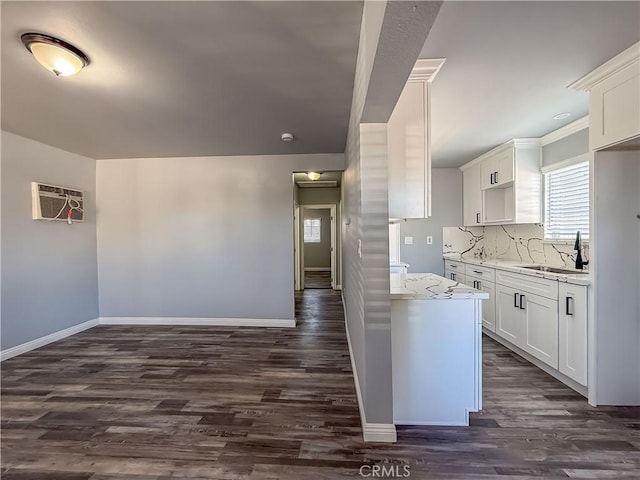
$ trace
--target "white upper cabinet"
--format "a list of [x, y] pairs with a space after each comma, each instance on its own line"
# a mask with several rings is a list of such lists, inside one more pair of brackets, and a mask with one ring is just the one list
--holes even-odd
[[512, 183], [514, 180], [514, 149], [509, 148], [498, 152], [494, 155], [488, 157], [481, 163], [482, 185], [483, 190], [488, 188], [499, 187]]
[[[513, 139], [461, 167], [463, 174], [463, 205], [465, 226], [493, 224], [540, 223], [542, 218], [542, 175], [540, 169], [541, 148], [539, 139]], [[477, 222], [479, 217], [482, 222]]]
[[389, 218], [428, 218], [431, 213], [431, 169], [430, 146], [430, 83], [445, 60], [435, 59], [418, 60], [401, 94], [387, 125], [388, 182]]
[[640, 42], [632, 46], [571, 85], [570, 88], [590, 92], [590, 108], [589, 112], [590, 124], [590, 150], [599, 150], [624, 141], [640, 136]]
[[464, 170], [463, 171], [463, 211], [464, 215], [463, 220], [464, 226], [471, 226], [482, 225], [483, 220], [482, 207], [481, 169], [481, 164], [475, 164]]

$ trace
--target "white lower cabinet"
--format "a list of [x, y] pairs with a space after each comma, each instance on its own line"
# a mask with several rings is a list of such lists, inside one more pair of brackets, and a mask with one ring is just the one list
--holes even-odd
[[545, 363], [556, 369], [558, 368], [558, 301], [522, 291], [520, 298], [519, 308], [523, 312], [525, 328], [524, 350]]
[[[497, 324], [496, 333], [515, 345], [554, 368], [558, 369], [558, 304], [557, 300], [538, 295], [522, 288], [497, 284]], [[510, 284], [517, 286], [518, 274], [510, 274]], [[523, 276], [523, 286], [529, 282], [530, 278]]]
[[559, 329], [558, 368], [560, 372], [582, 385], [587, 385], [587, 287], [562, 283], [559, 286]]
[[520, 292], [513, 288], [498, 284], [496, 286], [496, 333], [507, 340], [520, 348], [524, 348], [525, 328], [524, 318], [522, 314], [522, 310], [519, 307]]
[[482, 321], [483, 327], [493, 332], [496, 330], [496, 295], [495, 272], [485, 267], [479, 267], [471, 265], [466, 265], [465, 271], [466, 285], [485, 292], [489, 294], [489, 298], [482, 301]]
[[510, 344], [553, 368], [564, 376], [556, 376], [572, 386], [563, 378], [567, 377], [583, 386], [587, 386], [587, 323], [588, 287], [516, 272], [472, 263], [465, 263], [462, 272], [460, 262], [445, 260], [445, 276], [472, 287], [489, 293], [489, 299], [482, 301], [482, 320], [483, 328], [506, 340]]

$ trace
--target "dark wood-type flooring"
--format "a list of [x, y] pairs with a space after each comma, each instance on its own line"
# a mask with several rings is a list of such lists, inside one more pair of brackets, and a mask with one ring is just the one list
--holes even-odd
[[325, 271], [308, 271], [304, 273], [304, 289], [331, 289], [331, 272]]
[[583, 398], [491, 340], [484, 338], [484, 411], [473, 415], [471, 427], [400, 427], [398, 444], [363, 444], [344, 326], [340, 293], [329, 290], [309, 290], [297, 296], [297, 329], [190, 327], [101, 326], [2, 363], [2, 480], [71, 480], [250, 479], [315, 480], [359, 477], [360, 466], [386, 462], [410, 465], [412, 479], [517, 479], [532, 478], [639, 479], [640, 470], [640, 410], [632, 408], [590, 408]]

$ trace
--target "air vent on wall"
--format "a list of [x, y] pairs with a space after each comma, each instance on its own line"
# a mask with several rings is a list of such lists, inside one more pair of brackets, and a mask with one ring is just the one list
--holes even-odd
[[32, 182], [32, 211], [34, 220], [65, 221], [80, 222], [84, 222], [84, 214], [83, 210], [84, 206], [83, 192], [75, 189]]

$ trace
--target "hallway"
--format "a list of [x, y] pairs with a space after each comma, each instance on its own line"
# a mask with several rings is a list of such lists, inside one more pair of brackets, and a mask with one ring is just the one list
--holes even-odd
[[484, 411], [473, 415], [471, 427], [399, 427], [397, 445], [363, 444], [347, 343], [340, 292], [329, 290], [309, 290], [296, 294], [296, 312], [299, 323], [295, 329], [261, 328], [151, 326], [100, 326], [2, 363], [2, 480], [54, 480], [279, 479], [285, 480], [359, 478], [359, 467], [385, 461], [409, 464], [414, 479], [529, 478], [636, 478], [640, 470], [640, 408], [589, 407], [583, 398], [488, 338], [484, 338]]

